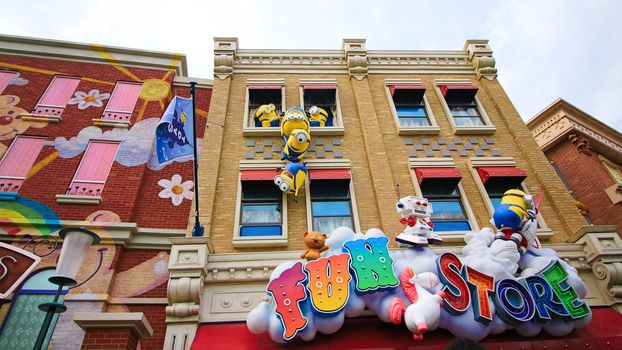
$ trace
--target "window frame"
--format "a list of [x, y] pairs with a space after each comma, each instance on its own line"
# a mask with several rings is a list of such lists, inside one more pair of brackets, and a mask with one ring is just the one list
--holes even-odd
[[[480, 193], [489, 216], [492, 218], [494, 211], [493, 205], [487, 190], [477, 171], [477, 167], [489, 167], [502, 166], [506, 167], [509, 166], [515, 167], [516, 163], [512, 157], [497, 157], [493, 158], [489, 157], [481, 157], [477, 158], [472, 158], [467, 161], [470, 172]], [[539, 211], [537, 218], [538, 225], [540, 226], [537, 230], [537, 235], [539, 239], [547, 239], [553, 236], [553, 232], [547, 224], [543, 216], [542, 211]], [[520, 189], [526, 194], [530, 194], [524, 180], [521, 184]]]
[[[464, 179], [463, 176], [457, 186], [460, 196], [460, 201], [466, 214], [466, 218], [471, 228], [471, 231], [442, 231], [436, 232], [447, 242], [463, 242], [464, 236], [468, 233], [480, 232], [480, 228], [477, 221], [462, 183]], [[424, 168], [447, 167], [456, 168], [454, 161], [449, 159], [441, 158], [411, 158], [408, 165], [412, 183], [415, 191], [415, 195], [418, 196], [423, 197], [416, 173], [416, 168]]]
[[599, 155], [599, 159], [601, 162], [607, 173], [614, 183], [614, 185], [618, 185], [622, 186], [622, 181], [619, 181], [613, 173], [614, 169], [618, 172], [619, 175], [622, 179], [622, 171], [620, 167], [619, 167], [614, 163], [601, 155]]
[[[349, 192], [349, 197], [351, 213], [353, 225], [353, 231], [357, 232], [361, 232], [360, 223], [358, 214], [358, 210], [356, 202], [356, 198], [354, 186], [354, 180], [351, 172], [348, 166], [346, 170], [350, 171]], [[313, 220], [312, 205], [310, 189], [311, 189], [311, 181], [309, 177], [305, 181], [305, 188], [307, 227], [307, 232], [313, 231]], [[338, 170], [338, 168], [330, 168], [314, 166], [313, 164], [306, 166], [310, 170], [308, 171], [322, 169]], [[348, 159], [343, 161], [349, 164]], [[323, 232], [329, 235], [330, 235], [330, 232]]]
[[[234, 219], [234, 224], [232, 238], [232, 244], [234, 248], [247, 247], [280, 247], [287, 246], [288, 242], [287, 198], [287, 194], [282, 193], [281, 202], [281, 215], [282, 227], [280, 236], [241, 236], [240, 234], [242, 215], [242, 172], [245, 170], [252, 170], [250, 169], [239, 169], [238, 174], [236, 196], [236, 205]], [[263, 167], [265, 168], [253, 168], [253, 170], [273, 170], [274, 168]], [[272, 182], [272, 179], [268, 180], [259, 180]]]
[[[396, 127], [399, 135], [438, 135], [440, 132], [440, 127], [437, 122], [426, 95], [427, 89], [420, 80], [385, 80], [385, 84], [384, 86], [385, 92]], [[424, 89], [423, 98], [423, 102], [428, 121], [431, 124], [427, 126], [401, 126], [396, 106], [390, 91], [390, 86], [395, 86], [397, 90], [401, 84], [402, 86], [409, 85], [421, 85]]]
[[252, 79], [248, 79], [245, 88], [245, 94], [244, 111], [242, 123], [243, 136], [280, 136], [280, 127], [256, 127], [254, 123], [250, 123], [252, 117], [254, 121], [254, 116], [249, 116], [250, 100], [250, 87], [258, 85], [279, 85], [281, 90], [281, 104], [283, 112], [287, 111], [285, 94], [286, 92], [284, 79], [264, 79], [260, 80]]
[[475, 106], [484, 125], [470, 126], [461, 126], [457, 125], [447, 102], [440, 88], [441, 86], [464, 85], [469, 85], [478, 88], [478, 93], [480, 87], [474, 84], [469, 79], [437, 79], [434, 83], [434, 89], [441, 105], [447, 117], [453, 132], [457, 135], [466, 134], [494, 134], [496, 130], [477, 95], [474, 96]]
[[345, 131], [344, 127], [343, 118], [339, 94], [339, 87], [335, 79], [301, 79], [299, 82], [299, 94], [300, 106], [306, 110], [304, 100], [305, 86], [335, 85], [335, 113], [333, 122], [333, 126], [317, 127], [311, 126], [310, 130], [311, 135], [343, 135]]

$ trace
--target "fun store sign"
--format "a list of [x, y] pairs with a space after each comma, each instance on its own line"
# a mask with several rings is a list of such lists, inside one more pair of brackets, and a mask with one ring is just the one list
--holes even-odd
[[[373, 229], [366, 234], [357, 234], [346, 228], [338, 228], [326, 242], [330, 248], [325, 257], [308, 262], [292, 261], [279, 265], [272, 274], [266, 289], [272, 303], [263, 302], [248, 314], [247, 325], [252, 333], [268, 332], [275, 342], [284, 343], [292, 340], [297, 336], [306, 341], [313, 339], [317, 332], [328, 334], [337, 331], [343, 324], [345, 317], [358, 317], [367, 307], [384, 321], [405, 325], [412, 332], [415, 340], [422, 338], [424, 333], [440, 327], [448, 330], [455, 335], [480, 340], [491, 332], [498, 333], [512, 328], [523, 336], [535, 336], [542, 330], [552, 335], [561, 336], [568, 334], [573, 328], [585, 326], [591, 318], [591, 311], [582, 299], [586, 293], [585, 286], [574, 268], [559, 259], [554, 251], [545, 249], [538, 256], [528, 253], [518, 262], [522, 272], [517, 277], [507, 271], [503, 260], [486, 253], [486, 249], [463, 249], [462, 259], [450, 252], [437, 256], [428, 247], [415, 247], [402, 251], [391, 252], [388, 248], [389, 239], [379, 230]], [[481, 240], [471, 238], [467, 246], [481, 244]], [[479, 233], [483, 236], [493, 233], [483, 230]]]

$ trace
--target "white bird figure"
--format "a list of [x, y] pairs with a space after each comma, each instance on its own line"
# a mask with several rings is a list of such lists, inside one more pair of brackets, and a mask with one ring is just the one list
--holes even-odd
[[410, 267], [406, 267], [400, 276], [400, 283], [404, 292], [412, 303], [406, 309], [403, 301], [399, 298], [395, 298], [391, 303], [389, 309], [389, 317], [394, 324], [401, 324], [402, 314], [407, 327], [413, 334], [413, 340], [423, 340], [423, 334], [430, 329], [434, 329], [438, 326], [444, 295], [444, 291], [439, 291], [433, 294], [426, 290], [423, 286], [431, 288], [438, 284], [438, 278], [434, 273], [428, 272], [417, 275]]

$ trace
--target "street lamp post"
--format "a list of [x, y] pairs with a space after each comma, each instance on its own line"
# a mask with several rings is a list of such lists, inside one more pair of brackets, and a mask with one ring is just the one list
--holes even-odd
[[68, 286], [75, 286], [77, 283], [75, 278], [85, 258], [89, 247], [100, 242], [100, 237], [95, 233], [84, 228], [64, 228], [59, 231], [59, 236], [64, 239], [56, 270], [56, 274], [49, 278], [49, 282], [58, 285], [58, 287], [53, 302], [44, 303], [38, 306], [39, 310], [47, 312], [43, 323], [33, 350], [41, 350], [53, 318], [55, 314], [65, 312], [68, 308], [59, 300], [63, 287]]

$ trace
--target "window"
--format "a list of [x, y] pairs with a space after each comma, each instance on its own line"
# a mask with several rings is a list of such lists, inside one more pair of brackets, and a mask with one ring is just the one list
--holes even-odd
[[618, 167], [607, 161], [603, 161], [603, 163], [605, 167], [611, 176], [614, 181], [619, 185], [622, 185], [622, 173]]
[[68, 102], [74, 93], [80, 81], [80, 78], [74, 77], [54, 76], [41, 98], [35, 107], [32, 113], [33, 117], [45, 117], [49, 119], [58, 121]]
[[[336, 85], [304, 85], [303, 89], [304, 109], [310, 112], [310, 107], [315, 106], [320, 108], [327, 112], [325, 121], [322, 126], [323, 121], [313, 118], [310, 121], [312, 127], [323, 127], [321, 126], [329, 127], [337, 125], [337, 115], [338, 111], [337, 106], [336, 89]], [[308, 113], [310, 118], [312, 114]]]
[[310, 196], [312, 219], [312, 230], [330, 234], [334, 229], [344, 226], [355, 230], [352, 212], [349, 172], [346, 170], [348, 174], [348, 179], [316, 179], [321, 176], [315, 175], [313, 169], [311, 172], [310, 192]]
[[477, 90], [475, 86], [452, 85], [441, 86], [441, 90], [456, 126], [483, 126], [485, 123], [479, 111], [475, 97]]
[[119, 81], [117, 82], [105, 109], [101, 117], [102, 120], [124, 122], [129, 125], [130, 120], [138, 99], [142, 87], [142, 83], [126, 82]]
[[1, 95], [9, 84], [11, 80], [15, 77], [17, 73], [12, 71], [0, 71], [0, 93]]
[[[38, 305], [48, 302], [52, 302], [58, 286], [49, 282], [48, 278], [54, 275], [55, 269], [47, 269], [38, 272], [31, 276], [21, 287], [16, 293], [13, 299], [13, 302], [4, 321], [0, 335], [0, 348], [5, 349], [32, 349], [34, 346], [46, 314], [38, 309]], [[53, 315], [52, 322], [42, 348], [47, 349], [60, 314]], [[64, 287], [60, 297], [61, 303], [67, 291], [67, 287]]]
[[100, 197], [107, 179], [119, 146], [118, 142], [96, 141], [91, 141], [88, 146], [81, 161], [71, 184], [67, 190], [67, 195], [78, 196], [87, 196]]
[[508, 190], [513, 189], [523, 190], [522, 183], [527, 176], [526, 172], [521, 169], [513, 167], [496, 166], [498, 167], [478, 167], [477, 170], [479, 176], [483, 183], [494, 210], [500, 203], [504, 193]]
[[428, 199], [432, 205], [433, 213], [430, 220], [434, 223], [434, 230], [438, 232], [463, 231], [471, 231], [471, 225], [462, 202], [460, 190], [458, 186], [462, 176], [459, 171], [453, 168], [417, 168], [416, 173], [422, 196]]
[[281, 236], [283, 221], [282, 215], [283, 211], [282, 202], [282, 193], [273, 181], [251, 181], [242, 181], [241, 208], [239, 237], [258, 236]]
[[[247, 111], [249, 120], [248, 121], [248, 126], [253, 126], [258, 128], [262, 127], [261, 123], [254, 117], [257, 110], [261, 105], [274, 104], [275, 108], [275, 112], [278, 116], [283, 112], [282, 91], [282, 87], [279, 85], [248, 85], [248, 101], [247, 105], [248, 109]], [[278, 127], [278, 125], [271, 125], [271, 127]]]
[[46, 141], [44, 137], [29, 137], [20, 135], [16, 137], [0, 162], [0, 192], [12, 192], [17, 193], [25, 180], [28, 173], [35, 162]]
[[430, 126], [431, 124], [426, 111], [426, 105], [424, 97], [425, 93], [425, 88], [420, 85], [409, 85], [397, 86], [393, 85], [389, 87], [400, 126], [413, 127]]

